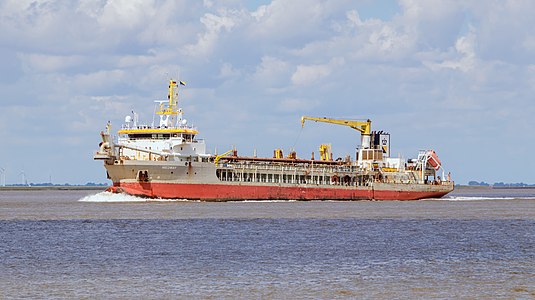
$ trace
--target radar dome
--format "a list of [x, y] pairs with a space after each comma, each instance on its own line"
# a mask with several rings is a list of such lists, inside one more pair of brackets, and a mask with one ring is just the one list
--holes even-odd
[[128, 123], [132, 122], [132, 117], [128, 115], [128, 116], [125, 117], [125, 123]]

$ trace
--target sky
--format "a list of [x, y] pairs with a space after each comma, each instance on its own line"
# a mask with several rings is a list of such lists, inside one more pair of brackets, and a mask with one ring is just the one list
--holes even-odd
[[197, 127], [210, 152], [224, 152], [236, 146], [240, 155], [272, 156], [274, 148], [297, 151], [299, 157], [308, 158], [323, 143], [332, 143], [334, 157], [353, 156], [360, 140], [359, 133], [347, 127], [311, 122], [301, 129], [301, 115], [355, 119], [372, 119], [372, 130], [384, 130], [391, 134], [392, 157], [415, 158], [420, 149], [434, 149], [456, 182], [464, 185], [469, 181], [535, 183], [533, 158], [535, 118], [535, 17], [535, 1], [403, 0], [281, 0], [249, 1], [243, 0], [197, 1], [175, 0], [1, 0], [0, 6], [0, 168], [5, 169], [6, 183], [43, 182], [80, 184], [107, 182], [102, 162], [92, 160], [107, 120], [116, 130], [134, 109], [146, 123], [151, 123], [155, 100], [166, 99], [168, 79], [172, 77], [186, 82], [180, 101], [189, 123]]

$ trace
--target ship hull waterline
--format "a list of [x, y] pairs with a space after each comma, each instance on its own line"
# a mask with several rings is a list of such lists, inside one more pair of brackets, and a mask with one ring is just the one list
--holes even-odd
[[332, 188], [301, 186], [271, 186], [259, 185], [180, 183], [146, 182], [115, 182], [113, 186], [108, 188], [109, 192], [126, 194], [150, 198], [198, 200], [216, 202], [255, 200], [298, 200], [302, 201], [319, 200], [335, 200], [344, 201], [367, 200], [418, 200], [432, 198], [440, 198], [452, 191], [450, 185], [419, 185], [409, 184], [402, 188], [395, 184], [379, 184], [375, 187]]

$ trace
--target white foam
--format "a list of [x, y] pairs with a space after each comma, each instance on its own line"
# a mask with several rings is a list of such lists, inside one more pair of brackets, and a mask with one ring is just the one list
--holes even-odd
[[491, 197], [471, 196], [448, 196], [441, 199], [439, 200], [454, 201], [472, 201], [491, 200], [513, 200], [518, 198], [512, 197]]
[[81, 202], [85, 202], [106, 203], [121, 203], [142, 202], [178, 202], [189, 201], [186, 199], [160, 199], [144, 198], [130, 195], [121, 193], [114, 193], [105, 191], [93, 195], [89, 195], [82, 198], [77, 201]]
[[[107, 203], [130, 203], [137, 202], [135, 203], [150, 202], [199, 202], [194, 200], [180, 199], [143, 198], [122, 193], [113, 193], [105, 191], [92, 195], [85, 196], [77, 201], [82, 202]], [[438, 201], [471, 201], [494, 200], [503, 200], [526, 199], [531, 199], [535, 200], [535, 197], [492, 197], [470, 196], [448, 196], [441, 198], [437, 198], [427, 199], [425, 200]], [[281, 202], [297, 202], [297, 200], [247, 200], [243, 201], [231, 201], [229, 202], [244, 203], [263, 203], [270, 202], [274, 203]]]

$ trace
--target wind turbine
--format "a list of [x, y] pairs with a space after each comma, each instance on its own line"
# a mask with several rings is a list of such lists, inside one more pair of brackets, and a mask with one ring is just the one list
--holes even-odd
[[4, 188], [6, 184], [5, 169], [2, 167], [0, 167], [0, 182], [1, 186], [4, 186]]
[[22, 180], [22, 185], [28, 186], [26, 174], [24, 170], [23, 169], [20, 173]]

